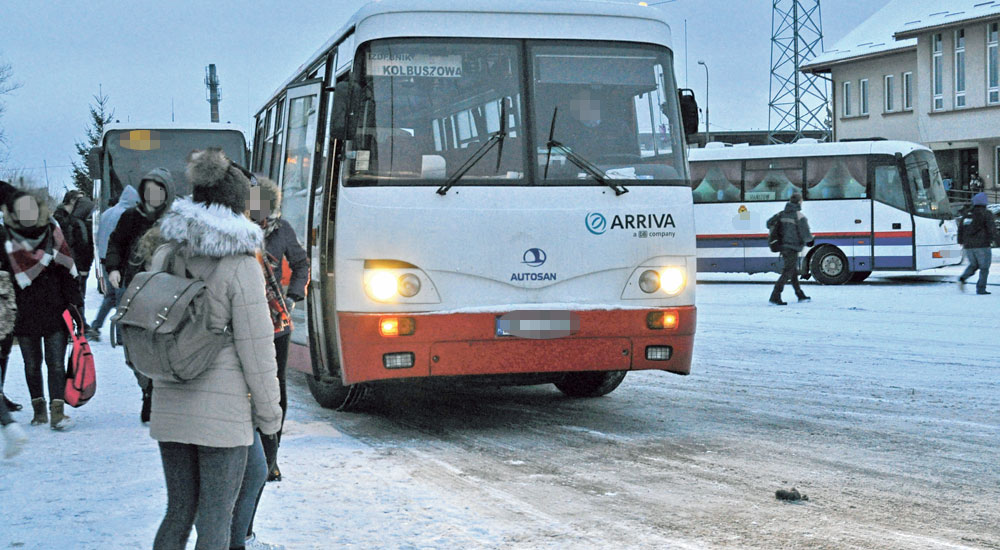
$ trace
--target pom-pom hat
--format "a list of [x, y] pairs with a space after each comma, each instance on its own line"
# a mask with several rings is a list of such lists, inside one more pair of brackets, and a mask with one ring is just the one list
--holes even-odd
[[197, 203], [225, 206], [236, 213], [244, 213], [250, 188], [250, 181], [243, 170], [229, 159], [220, 148], [210, 148], [192, 152], [188, 159], [186, 174], [188, 181], [192, 187], [192, 200]]

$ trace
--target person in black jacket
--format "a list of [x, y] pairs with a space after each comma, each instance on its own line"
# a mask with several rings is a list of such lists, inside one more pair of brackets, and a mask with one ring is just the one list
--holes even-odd
[[[4, 225], [0, 230], [0, 240], [4, 245], [4, 253], [0, 254], [0, 268], [12, 275], [17, 307], [17, 314], [13, 333], [17, 338], [24, 362], [26, 379], [34, 410], [33, 425], [48, 423], [54, 431], [68, 428], [70, 418], [64, 414], [65, 368], [64, 363], [69, 336], [62, 315], [69, 306], [82, 307], [82, 301], [75, 262], [60, 228], [50, 217], [47, 192], [41, 188], [18, 192], [10, 202], [11, 207], [5, 212]], [[41, 369], [43, 355], [47, 369], [50, 404], [47, 416]]]
[[775, 223], [781, 223], [781, 249], [780, 253], [783, 263], [783, 270], [772, 291], [769, 302], [775, 305], [788, 305], [780, 298], [786, 281], [791, 283], [799, 302], [809, 301], [810, 297], [804, 294], [800, 286], [798, 276], [798, 267], [799, 255], [805, 246], [811, 246], [814, 239], [809, 227], [808, 220], [801, 211], [802, 195], [798, 193], [794, 193], [786, 204], [784, 210], [769, 220], [768, 225]]
[[[281, 192], [276, 183], [264, 176], [256, 176], [259, 186], [252, 188], [248, 206], [249, 216], [263, 228], [265, 237], [265, 249], [261, 259], [266, 281], [274, 280], [277, 284], [269, 286], [276, 287], [268, 294], [273, 294], [275, 299], [270, 299], [272, 321], [275, 331], [275, 342], [280, 390], [280, 404], [284, 415], [287, 410], [286, 379], [286, 367], [292, 328], [290, 314], [296, 303], [305, 299], [305, 289], [308, 282], [310, 263], [306, 252], [301, 245], [291, 224], [281, 216]], [[277, 464], [277, 455], [281, 434], [280, 429], [274, 438], [262, 438], [269, 470], [268, 481], [280, 480], [281, 474]], [[286, 260], [291, 272], [286, 291], [280, 287], [284, 274], [284, 261]]]
[[[116, 226], [109, 237], [105, 259], [105, 267], [108, 273], [108, 281], [114, 289], [126, 288], [134, 276], [145, 269], [146, 260], [139, 246], [144, 235], [151, 230], [160, 218], [169, 208], [175, 196], [173, 177], [167, 169], [158, 168], [151, 171], [140, 181], [138, 189], [140, 200], [138, 204], [122, 213]], [[148, 422], [150, 417], [152, 385], [149, 379], [137, 371], [132, 369], [142, 392], [142, 407], [140, 416], [141, 422]]]
[[62, 203], [53, 213], [53, 217], [59, 224], [73, 255], [79, 275], [79, 282], [81, 289], [81, 295], [86, 296], [86, 282], [94, 260], [93, 233], [90, 217], [94, 208], [93, 202], [86, 198], [83, 193], [77, 190], [71, 190], [65, 194]]
[[972, 197], [972, 210], [960, 220], [961, 225], [959, 229], [960, 240], [969, 260], [969, 265], [959, 278], [959, 289], [964, 291], [964, 284], [978, 269], [980, 273], [976, 288], [979, 295], [992, 294], [986, 290], [986, 286], [992, 259], [992, 252], [990, 247], [993, 241], [1000, 239], [997, 235], [997, 231], [993, 214], [986, 207], [988, 201], [985, 193], [980, 192]]

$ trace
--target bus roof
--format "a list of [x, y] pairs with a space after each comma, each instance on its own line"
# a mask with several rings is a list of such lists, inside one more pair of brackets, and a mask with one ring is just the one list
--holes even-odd
[[905, 155], [917, 150], [931, 150], [921, 144], [903, 141], [878, 140], [878, 141], [788, 144], [689, 149], [689, 161], [702, 161], [750, 159], [851, 155], [884, 154], [893, 155], [898, 152]]
[[[656, 8], [633, 3], [586, 0], [509, 0], [502, 2], [491, 0], [380, 0], [364, 5], [321, 47], [270, 95], [264, 107], [268, 106], [283, 90], [321, 62], [330, 50], [353, 33], [357, 44], [380, 38], [403, 37], [439, 37], [608, 40], [612, 41], [657, 44], [671, 49], [671, 31], [663, 12]], [[550, 16], [546, 18], [524, 19], [526, 15]], [[509, 25], [498, 24], [505, 18], [509, 19]]]
[[128, 123], [116, 122], [105, 124], [101, 138], [102, 143], [105, 136], [111, 131], [132, 130], [156, 130], [160, 131], [169, 130], [205, 130], [234, 131], [239, 132], [244, 135], [244, 140], [246, 135], [243, 128], [239, 125], [228, 123], [183, 123], [171, 122], [151, 123], [147, 124], [126, 122]]

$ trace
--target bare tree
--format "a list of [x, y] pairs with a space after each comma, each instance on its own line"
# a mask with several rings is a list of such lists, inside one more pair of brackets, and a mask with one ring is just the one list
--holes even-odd
[[[8, 94], [21, 87], [21, 85], [13, 80], [13, 70], [10, 63], [4, 63], [0, 62], [0, 146], [5, 146], [6, 142], [2, 122], [2, 117], [6, 108], [3, 97]], [[0, 148], [0, 166], [6, 159], [7, 154], [5, 148]]]

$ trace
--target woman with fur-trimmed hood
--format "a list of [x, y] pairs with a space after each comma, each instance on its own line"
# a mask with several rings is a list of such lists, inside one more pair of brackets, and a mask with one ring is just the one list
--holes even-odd
[[[248, 208], [250, 218], [263, 228], [265, 239], [265, 246], [260, 258], [269, 292], [268, 296], [274, 333], [279, 382], [281, 390], [281, 407], [284, 414], [287, 410], [286, 377], [286, 367], [292, 328], [290, 313], [296, 303], [305, 299], [305, 289], [309, 279], [310, 263], [306, 252], [299, 242], [294, 230], [289, 222], [281, 217], [282, 194], [276, 183], [264, 176], [256, 176], [260, 186], [252, 188]], [[264, 448], [267, 456], [269, 481], [281, 480], [281, 473], [276, 461], [281, 434], [280, 429], [276, 438], [264, 438]], [[286, 291], [280, 284], [284, 279], [284, 265], [286, 261], [291, 271]]]
[[197, 524], [197, 548], [228, 548], [234, 505], [244, 477], [248, 448], [254, 441], [255, 428], [266, 434], [275, 434], [282, 424], [271, 320], [265, 296], [264, 278], [254, 253], [263, 245], [263, 231], [244, 215], [249, 188], [248, 178], [218, 148], [192, 152], [186, 172], [193, 189], [191, 198], [179, 198], [158, 222], [161, 239], [178, 245], [178, 253], [186, 255], [187, 272], [206, 281], [211, 327], [232, 332], [233, 343], [223, 348], [211, 366], [195, 379], [183, 383], [159, 382], [153, 387], [150, 434], [159, 444], [168, 495], [167, 511], [154, 540], [154, 550], [184, 548], [193, 524]]

